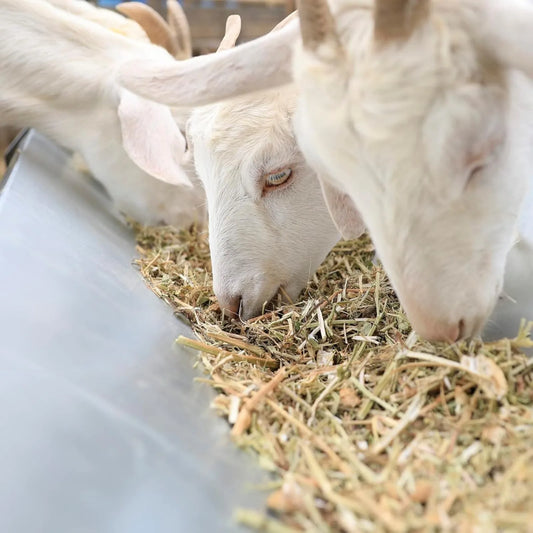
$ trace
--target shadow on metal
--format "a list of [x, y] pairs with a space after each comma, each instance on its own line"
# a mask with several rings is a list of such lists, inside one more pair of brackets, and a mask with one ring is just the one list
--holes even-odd
[[9, 176], [0, 195], [0, 415], [0, 531], [7, 533], [208, 532], [239, 531], [231, 517], [235, 506], [262, 507], [265, 495], [250, 488], [267, 477], [230, 442], [227, 424], [208, 407], [214, 392], [193, 380], [201, 373], [193, 367], [196, 357], [173, 344], [178, 334], [191, 335], [190, 329], [176, 320], [170, 309], [149, 290], [132, 264], [135, 252], [133, 235], [111, 211], [109, 200], [88, 180], [83, 179], [68, 164], [69, 155], [33, 130], [19, 144], [20, 155], [11, 161]]
[[[508, 256], [503, 293], [497, 305], [484, 330], [483, 337], [487, 340], [492, 340], [504, 337], [515, 337], [522, 319], [533, 320], [533, 244], [524, 240], [515, 245]], [[524, 351], [533, 356], [533, 349]]]

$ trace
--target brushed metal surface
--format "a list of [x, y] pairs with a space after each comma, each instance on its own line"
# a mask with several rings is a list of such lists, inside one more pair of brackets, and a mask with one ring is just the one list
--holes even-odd
[[240, 531], [231, 519], [235, 506], [262, 507], [265, 495], [251, 487], [267, 478], [250, 457], [236, 449], [229, 439], [227, 424], [208, 407], [215, 393], [193, 379], [202, 373], [194, 367], [195, 355], [176, 346], [173, 340], [180, 334], [191, 335], [190, 330], [176, 319], [169, 308], [148, 289], [132, 263], [136, 253], [132, 233], [113, 215], [107, 197], [89, 180], [83, 179], [67, 166], [68, 155], [45, 138], [31, 131], [24, 141], [0, 196], [0, 531], [4, 533], [164, 533], [197, 533]]

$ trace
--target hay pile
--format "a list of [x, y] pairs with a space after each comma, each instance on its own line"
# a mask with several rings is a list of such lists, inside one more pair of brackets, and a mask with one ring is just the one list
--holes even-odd
[[213, 406], [230, 421], [236, 444], [255, 451], [261, 466], [275, 473], [268, 498], [269, 511], [263, 515], [244, 510], [237, 511], [237, 519], [258, 530], [276, 532], [302, 531], [391, 532], [442, 530], [466, 532], [533, 531], [533, 361], [522, 354], [519, 349], [533, 344], [528, 337], [531, 326], [524, 325], [517, 339], [484, 344], [435, 345], [420, 341], [412, 331], [382, 270], [372, 265], [372, 247], [368, 240], [342, 243], [331, 253], [296, 305], [286, 305], [246, 323], [224, 320], [212, 292], [206, 235], [148, 228], [138, 230], [139, 267], [153, 290], [189, 321], [199, 340], [182, 342], [201, 350], [201, 359], [209, 377], [203, 379], [219, 392]]

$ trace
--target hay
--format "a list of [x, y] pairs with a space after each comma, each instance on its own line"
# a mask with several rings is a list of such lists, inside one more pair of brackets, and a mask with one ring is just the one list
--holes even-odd
[[263, 515], [245, 510], [237, 511], [236, 519], [254, 529], [276, 532], [307, 531], [338, 532], [450, 530], [464, 532], [533, 531], [533, 361], [519, 351], [533, 344], [528, 336], [532, 325], [524, 325], [517, 339], [487, 343], [475, 342], [448, 346], [423, 342], [412, 332], [383, 271], [372, 264], [373, 248], [367, 239], [339, 244], [310, 283], [297, 304], [282, 306], [244, 324], [223, 318], [212, 292], [207, 238], [204, 234], [178, 233], [168, 228], [138, 230], [138, 247], [141, 257], [137, 263], [152, 289], [190, 323], [199, 340], [180, 342], [198, 349], [208, 377], [202, 378], [219, 392], [212, 406], [232, 424], [235, 443], [256, 453], [261, 466], [275, 474], [268, 496], [269, 511]]

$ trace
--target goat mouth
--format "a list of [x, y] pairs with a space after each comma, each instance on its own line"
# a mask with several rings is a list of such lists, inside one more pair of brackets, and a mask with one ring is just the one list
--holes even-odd
[[279, 297], [281, 298], [283, 303], [287, 303], [291, 305], [295, 303], [293, 299], [289, 294], [286, 289], [284, 285], [280, 285], [274, 297], [278, 296]]
[[243, 306], [243, 301], [242, 297], [235, 298], [235, 303], [230, 306], [226, 307], [221, 306], [222, 320], [225, 321], [225, 319], [230, 320], [242, 319], [241, 318]]
[[274, 311], [282, 304], [282, 300], [281, 285], [276, 290], [272, 292], [272, 295], [262, 304], [261, 309], [261, 314], [263, 315]]
[[278, 308], [284, 305], [294, 305], [295, 302], [287, 290], [284, 284], [281, 284], [276, 290], [271, 297], [263, 306], [265, 311], [273, 311]]
[[459, 340], [464, 338], [465, 336], [465, 321], [462, 317], [459, 321], [458, 328], [458, 336], [456, 340]]
[[293, 298], [287, 290], [284, 284], [280, 284], [276, 289], [271, 292], [269, 297], [265, 299], [262, 303], [258, 303], [250, 305], [246, 303], [243, 298], [240, 299], [238, 311], [227, 315], [230, 318], [235, 320], [237, 319], [243, 322], [263, 316], [271, 313], [275, 311], [280, 307], [285, 304], [293, 305], [295, 303]]
[[238, 317], [243, 322], [263, 316], [273, 312], [283, 303], [283, 293], [286, 291], [282, 290], [280, 285], [276, 290], [272, 291], [271, 295], [261, 303], [253, 305], [252, 307], [247, 309], [245, 304], [241, 298]]

